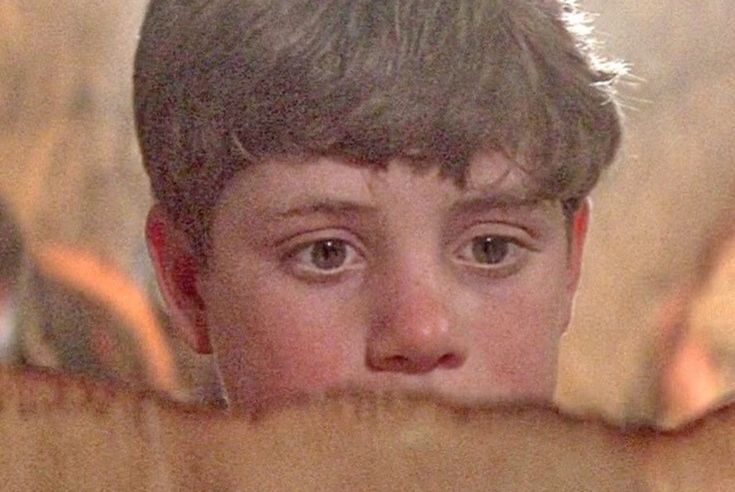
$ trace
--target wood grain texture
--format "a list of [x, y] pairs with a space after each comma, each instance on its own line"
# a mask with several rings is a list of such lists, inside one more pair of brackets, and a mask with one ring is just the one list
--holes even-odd
[[[705, 234], [716, 219], [735, 209], [731, 191], [735, 183], [735, 123], [731, 113], [735, 105], [735, 42], [731, 0], [615, 0], [581, 0], [582, 7], [600, 14], [595, 21], [604, 52], [631, 62], [633, 74], [641, 79], [637, 87], [624, 88], [628, 133], [620, 164], [608, 174], [595, 194], [594, 214], [574, 323], [563, 345], [558, 400], [566, 409], [601, 412], [617, 419], [651, 417], [655, 405], [650, 399], [655, 376], [648, 371], [652, 340], [657, 336], [651, 317], [670, 285], [695, 269]], [[137, 274], [141, 264], [143, 219], [151, 199], [134, 140], [130, 94], [132, 58], [145, 0], [0, 0], [0, 170], [0, 191], [9, 197], [30, 236], [38, 241], [62, 241], [86, 248]]]
[[619, 429], [599, 421], [567, 417], [548, 407], [460, 407], [418, 396], [343, 394], [290, 404], [253, 417], [163, 402], [153, 395], [42, 372], [1, 371], [0, 376], [0, 471], [4, 490], [378, 490], [618, 491], [694, 491], [731, 490], [735, 483], [733, 456], [735, 409], [725, 409], [674, 434], [645, 429]]

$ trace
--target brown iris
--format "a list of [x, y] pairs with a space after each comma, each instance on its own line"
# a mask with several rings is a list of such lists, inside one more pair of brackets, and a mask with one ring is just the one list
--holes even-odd
[[491, 236], [486, 236], [473, 239], [472, 251], [473, 257], [478, 263], [492, 265], [500, 264], [507, 256], [509, 252], [510, 243], [507, 239]]
[[345, 241], [333, 240], [325, 240], [314, 243], [311, 250], [311, 260], [314, 266], [322, 270], [333, 270], [342, 266], [346, 260], [347, 256], [347, 247]]

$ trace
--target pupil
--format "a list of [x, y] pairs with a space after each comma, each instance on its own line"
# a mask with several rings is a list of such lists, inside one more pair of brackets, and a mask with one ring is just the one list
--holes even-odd
[[336, 240], [331, 240], [327, 241], [322, 241], [316, 244], [312, 250], [312, 260], [315, 266], [321, 269], [326, 270], [336, 269], [342, 265], [346, 258], [346, 248], [344, 242]]
[[503, 261], [509, 252], [509, 243], [507, 240], [490, 237], [483, 238], [475, 239], [473, 246], [473, 255], [478, 262], [486, 264], [497, 264]]

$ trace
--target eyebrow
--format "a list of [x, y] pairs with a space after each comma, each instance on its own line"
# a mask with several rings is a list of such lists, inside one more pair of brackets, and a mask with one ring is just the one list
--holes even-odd
[[536, 208], [543, 200], [537, 197], [520, 196], [516, 194], [508, 193], [499, 193], [495, 192], [479, 196], [465, 198], [454, 203], [450, 209], [450, 215], [457, 216], [470, 215], [483, 212], [490, 210], [502, 210], [506, 209], [529, 210]]
[[275, 214], [276, 219], [284, 219], [314, 215], [342, 216], [347, 215], [377, 215], [378, 209], [371, 205], [345, 200], [323, 198], [325, 199], [318, 199], [306, 200]]
[[[303, 199], [286, 209], [271, 214], [276, 220], [284, 220], [297, 217], [304, 217], [312, 215], [321, 215], [337, 217], [348, 215], [376, 215], [379, 211], [377, 207], [369, 204], [340, 199], [324, 198]], [[543, 201], [536, 197], [526, 197], [515, 194], [491, 192], [485, 195], [463, 198], [452, 205], [449, 212], [451, 216], [464, 216], [484, 212], [495, 209], [499, 210], [508, 209], [533, 209]]]

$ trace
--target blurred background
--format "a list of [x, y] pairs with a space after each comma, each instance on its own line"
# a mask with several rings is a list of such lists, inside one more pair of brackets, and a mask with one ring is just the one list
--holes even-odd
[[[660, 364], [652, 353], [661, 347], [662, 313], [674, 290], [702, 272], [702, 257], [735, 220], [735, 34], [732, 29], [735, 7], [729, 0], [586, 0], [581, 3], [586, 10], [596, 13], [596, 34], [607, 56], [622, 58], [630, 64], [633, 75], [641, 79], [637, 87], [623, 88], [627, 119], [627, 139], [620, 160], [595, 193], [593, 217], [576, 317], [563, 349], [558, 398], [561, 403], [580, 410], [602, 411], [612, 416], [632, 418], [649, 416], [654, 412], [655, 372]], [[711, 342], [726, 347], [735, 339], [735, 318], [722, 316], [725, 328], [714, 334], [711, 326], [692, 327], [709, 346], [711, 336], [720, 336]], [[730, 291], [730, 304], [735, 304], [735, 291]], [[735, 351], [730, 351], [731, 364], [735, 363]]]
[[[735, 319], [722, 315], [722, 303], [713, 309], [719, 321], [692, 322], [689, 306], [702, 290], [689, 287], [702, 275], [702, 255], [720, 243], [729, 217], [735, 218], [735, 36], [732, 27], [735, 9], [729, 0], [584, 0], [582, 6], [596, 15], [596, 32], [603, 54], [629, 62], [634, 78], [622, 89], [627, 121], [627, 139], [620, 160], [595, 192], [593, 221], [575, 319], [563, 345], [557, 401], [571, 411], [600, 413], [615, 419], [650, 419], [660, 417], [661, 373], [677, 353], [685, 363], [679, 372], [691, 380], [693, 391], [704, 388], [707, 403], [728, 394], [727, 362], [735, 357]], [[161, 390], [208, 398], [198, 387], [212, 383], [207, 360], [182, 355], [176, 341], [170, 339], [157, 300], [143, 240], [143, 224], [151, 200], [135, 142], [131, 108], [132, 59], [145, 2], [141, 0], [0, 0], [0, 193], [17, 219], [39, 275], [78, 293], [105, 316], [116, 318], [121, 333], [93, 335], [87, 342], [94, 348], [126, 343], [142, 354], [143, 366], [131, 370], [129, 379], [146, 381]], [[66, 342], [51, 340], [52, 349], [36, 351], [27, 357], [66, 368]], [[88, 286], [76, 274], [85, 269], [104, 273], [109, 282]], [[25, 278], [27, 289], [48, 297], [49, 282]], [[87, 361], [108, 377], [116, 362]], [[38, 340], [49, 342], [43, 320], [35, 319]], [[109, 297], [109, 292], [127, 292], [129, 303], [123, 306]], [[158, 377], [169, 366], [183, 367], [176, 376]], [[141, 349], [146, 342], [159, 348]], [[72, 311], [83, 313], [77, 302]]]

